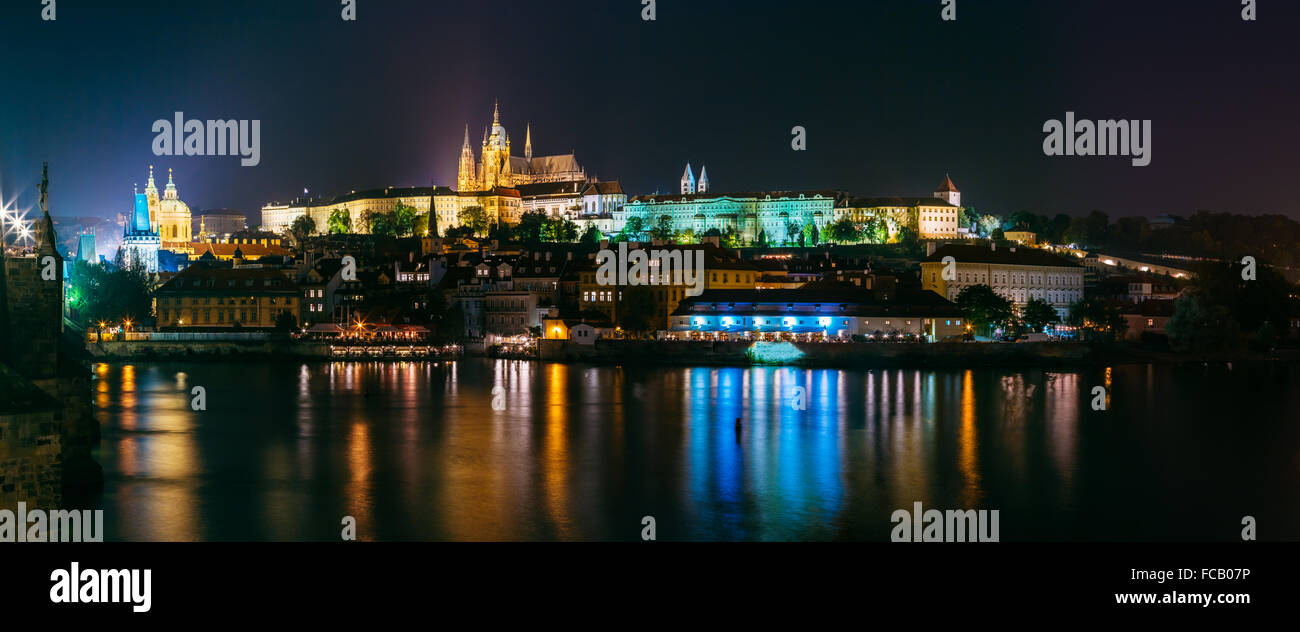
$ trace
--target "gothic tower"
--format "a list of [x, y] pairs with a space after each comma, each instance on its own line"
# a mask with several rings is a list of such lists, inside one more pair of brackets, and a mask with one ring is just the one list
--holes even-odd
[[696, 189], [696, 193], [706, 193], [709, 188], [709, 184], [706, 167], [702, 167], [698, 183]]
[[499, 103], [494, 107], [493, 124], [482, 149], [482, 175], [481, 184], [482, 190], [490, 190], [499, 186], [508, 187], [513, 186], [513, 179], [510, 168], [510, 143], [508, 134], [499, 118]]
[[531, 126], [530, 122], [526, 127], [525, 160], [531, 163], [533, 156], [531, 138]]
[[690, 164], [688, 163], [687, 165], [681, 181], [681, 194], [695, 194], [697, 189], [697, 184]]
[[149, 176], [145, 192], [150, 222], [152, 226], [156, 229], [158, 224], [158, 214], [160, 198], [158, 190], [156, 186], [153, 174], [153, 165], [149, 166]]
[[459, 191], [477, 191], [479, 187], [478, 177], [476, 171], [476, 160], [472, 149], [470, 145], [468, 132], [470, 128], [466, 125], [464, 141], [459, 162], [458, 183], [457, 187]]

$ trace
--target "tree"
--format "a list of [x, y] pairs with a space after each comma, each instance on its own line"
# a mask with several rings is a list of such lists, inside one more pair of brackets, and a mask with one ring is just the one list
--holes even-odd
[[802, 235], [802, 229], [797, 222], [790, 221], [785, 226], [785, 240], [784, 245], [790, 246], [793, 245], [798, 245], [799, 236]]
[[[119, 323], [125, 320], [139, 322], [153, 314], [153, 298], [149, 288], [148, 276], [141, 267], [121, 266], [114, 267], [106, 263], [92, 264], [77, 260], [70, 280], [69, 306], [73, 311], [73, 319], [91, 326], [100, 323]], [[126, 255], [119, 253], [118, 260], [123, 261]]]
[[289, 310], [282, 310], [276, 317], [274, 324], [275, 330], [279, 332], [286, 333], [294, 331], [297, 327], [297, 320], [294, 314]]
[[820, 232], [812, 221], [810, 221], [804, 225], [804, 240], [805, 245], [814, 246], [818, 244]]
[[972, 326], [983, 330], [985, 334], [989, 334], [993, 328], [1010, 322], [1014, 318], [1013, 304], [1010, 300], [996, 293], [990, 286], [981, 284], [967, 287], [961, 291], [956, 300], [957, 305], [967, 320]]
[[418, 236], [437, 236], [436, 226], [431, 226], [430, 219], [430, 214], [421, 214], [415, 217], [413, 224], [413, 233]]
[[640, 236], [644, 231], [644, 221], [642, 217], [638, 216], [631, 216], [626, 219], [624, 226], [615, 238], [615, 242], [640, 241]]
[[460, 210], [458, 214], [458, 220], [461, 226], [468, 227], [471, 231], [473, 235], [483, 235], [489, 228], [489, 221], [486, 213], [481, 206], [469, 206]]
[[1067, 323], [1082, 330], [1084, 339], [1090, 341], [1112, 341], [1122, 338], [1127, 330], [1128, 325], [1118, 307], [1099, 298], [1086, 298], [1070, 306]]
[[1031, 298], [1026, 304], [1022, 312], [1022, 321], [1035, 332], [1042, 332], [1047, 325], [1060, 322], [1060, 318], [1057, 312], [1047, 301], [1037, 298]]
[[674, 236], [672, 219], [669, 215], [664, 215], [659, 217], [655, 227], [650, 230], [649, 235], [652, 240], [668, 241]]
[[341, 207], [331, 210], [327, 223], [328, 230], [330, 234], [347, 234], [351, 232], [351, 214]]
[[394, 234], [400, 237], [404, 237], [412, 235], [415, 227], [416, 209], [398, 201], [391, 215], [392, 229]]
[[367, 228], [370, 234], [378, 236], [393, 236], [396, 232], [396, 227], [393, 214], [367, 210], [362, 214], [362, 222]]
[[910, 227], [901, 227], [898, 232], [898, 242], [906, 255], [910, 256], [919, 257], [923, 255], [918, 232]]
[[306, 239], [316, 233], [316, 224], [313, 218], [307, 213], [296, 218], [291, 224], [289, 231], [296, 245], [301, 248], [304, 244]]
[[841, 244], [855, 243], [860, 241], [860, 234], [858, 229], [854, 223], [847, 218], [843, 218], [827, 226], [830, 230], [830, 239], [836, 243]]
[[1202, 354], [1230, 351], [1238, 347], [1240, 340], [1239, 326], [1226, 306], [1212, 303], [1204, 294], [1193, 292], [1179, 298], [1175, 303], [1175, 311], [1166, 326], [1166, 333], [1173, 348], [1180, 352]]
[[600, 230], [596, 228], [595, 224], [590, 224], [587, 229], [582, 235], [580, 239], [580, 243], [585, 246], [598, 246], [603, 237], [603, 236]]

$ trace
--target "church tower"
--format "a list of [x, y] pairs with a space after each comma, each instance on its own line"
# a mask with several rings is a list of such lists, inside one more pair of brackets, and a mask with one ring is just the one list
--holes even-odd
[[681, 192], [683, 195], [696, 193], [697, 184], [690, 165], [688, 162], [681, 181]]
[[533, 156], [531, 138], [531, 126], [530, 122], [526, 127], [525, 158], [530, 164]]
[[513, 180], [510, 168], [510, 143], [508, 134], [499, 120], [499, 103], [494, 106], [493, 125], [484, 144], [482, 152], [482, 179], [481, 184], [482, 190], [491, 190], [497, 186], [508, 187], [513, 186]]
[[707, 173], [707, 168], [702, 166], [700, 175], [696, 190], [696, 192], [702, 194], [707, 192], [709, 188], [709, 183]]
[[933, 197], [946, 201], [954, 206], [961, 207], [961, 194], [948, 175], [946, 175], [945, 180], [933, 195]]
[[155, 183], [153, 172], [153, 165], [149, 166], [149, 176], [145, 192], [150, 222], [152, 226], [156, 229], [159, 221], [158, 214], [160, 198], [158, 190]]
[[470, 144], [468, 132], [470, 128], [466, 125], [464, 141], [459, 161], [458, 182], [457, 189], [462, 192], [471, 191], [478, 191], [479, 185], [476, 169], [476, 162], [474, 154]]

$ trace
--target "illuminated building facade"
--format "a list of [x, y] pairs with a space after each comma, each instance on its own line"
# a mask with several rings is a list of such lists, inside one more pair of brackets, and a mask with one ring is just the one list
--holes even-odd
[[467, 126], [459, 160], [457, 189], [462, 192], [489, 191], [500, 187], [511, 188], [529, 184], [552, 182], [585, 182], [587, 178], [584, 170], [577, 162], [574, 154], [543, 156], [533, 156], [530, 125], [526, 130], [526, 138], [523, 156], [512, 155], [510, 136], [500, 121], [500, 112], [498, 104], [494, 109], [492, 126], [485, 130], [479, 156], [475, 157], [469, 138], [469, 130]]
[[707, 291], [698, 297], [686, 299], [672, 314], [670, 328], [674, 333], [712, 336], [725, 333], [729, 337], [763, 337], [779, 340], [800, 335], [829, 338], [847, 338], [855, 335], [897, 339], [910, 335], [933, 342], [960, 335], [966, 330], [961, 312], [955, 304], [927, 292], [882, 302], [861, 289]]
[[[1063, 320], [1068, 314], [1069, 306], [1083, 299], [1085, 267], [1042, 249], [1026, 248], [949, 244], [938, 248], [921, 262], [922, 288], [954, 302], [963, 289], [976, 285], [988, 285], [999, 295], [1012, 301], [1019, 310], [1031, 299], [1045, 300], [1054, 307]], [[948, 262], [954, 264], [949, 278], [944, 277]]]
[[801, 230], [810, 223], [819, 231], [833, 219], [837, 194], [832, 191], [807, 191], [800, 192], [726, 193], [699, 193], [634, 196], [621, 210], [614, 213], [614, 229], [621, 230], [629, 218], [639, 217], [647, 230], [660, 224], [661, 218], [668, 217], [673, 231], [679, 233], [691, 230], [698, 236], [712, 229], [722, 232], [733, 230], [747, 241], [757, 241], [761, 232], [771, 240], [782, 240], [794, 224]]
[[209, 330], [270, 329], [275, 327], [277, 318], [287, 310], [298, 323], [301, 293], [297, 285], [275, 269], [255, 267], [216, 268], [199, 264], [183, 270], [156, 291], [154, 308], [160, 330]]

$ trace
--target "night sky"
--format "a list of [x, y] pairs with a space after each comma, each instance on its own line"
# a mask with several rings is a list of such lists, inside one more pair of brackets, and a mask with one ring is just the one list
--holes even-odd
[[[161, 189], [168, 167], [176, 169], [181, 196], [193, 209], [238, 208], [256, 222], [261, 205], [311, 191], [325, 196], [384, 186], [453, 185], [465, 124], [476, 149], [497, 98], [516, 153], [523, 154], [524, 124], [531, 121], [535, 155], [575, 152], [590, 176], [621, 180], [628, 194], [675, 191], [686, 162], [707, 166], [714, 190], [835, 189], [866, 195], [928, 195], [949, 172], [969, 205], [982, 211], [1105, 212], [1115, 215], [1189, 214], [1199, 209], [1300, 216], [1295, 185], [1300, 168], [1298, 1], [1260, 0], [1258, 22], [1240, 20], [1240, 0], [958, 0], [958, 22], [940, 21], [941, 0], [863, 0], [851, 2], [659, 0], [657, 22], [642, 22], [640, 0], [469, 2], [358, 0], [358, 22], [343, 22], [338, 0], [135, 2], [58, 0], [57, 22], [40, 21], [40, 0], [5, 0], [0, 11], [0, 58], [4, 66], [0, 118], [0, 192], [23, 208], [35, 207], [41, 161], [51, 164], [51, 202], [55, 215], [114, 215], [130, 208], [132, 184], [144, 185], [150, 163], [156, 166]], [[1154, 163], [1137, 169], [1125, 158], [1048, 158], [1042, 152], [1044, 120], [1062, 118], [1069, 109], [1088, 119], [1152, 119]], [[243, 168], [236, 157], [154, 157], [151, 124], [180, 110], [190, 119], [261, 119], [262, 164]], [[808, 152], [790, 150], [790, 129], [797, 124], [808, 128]]]

